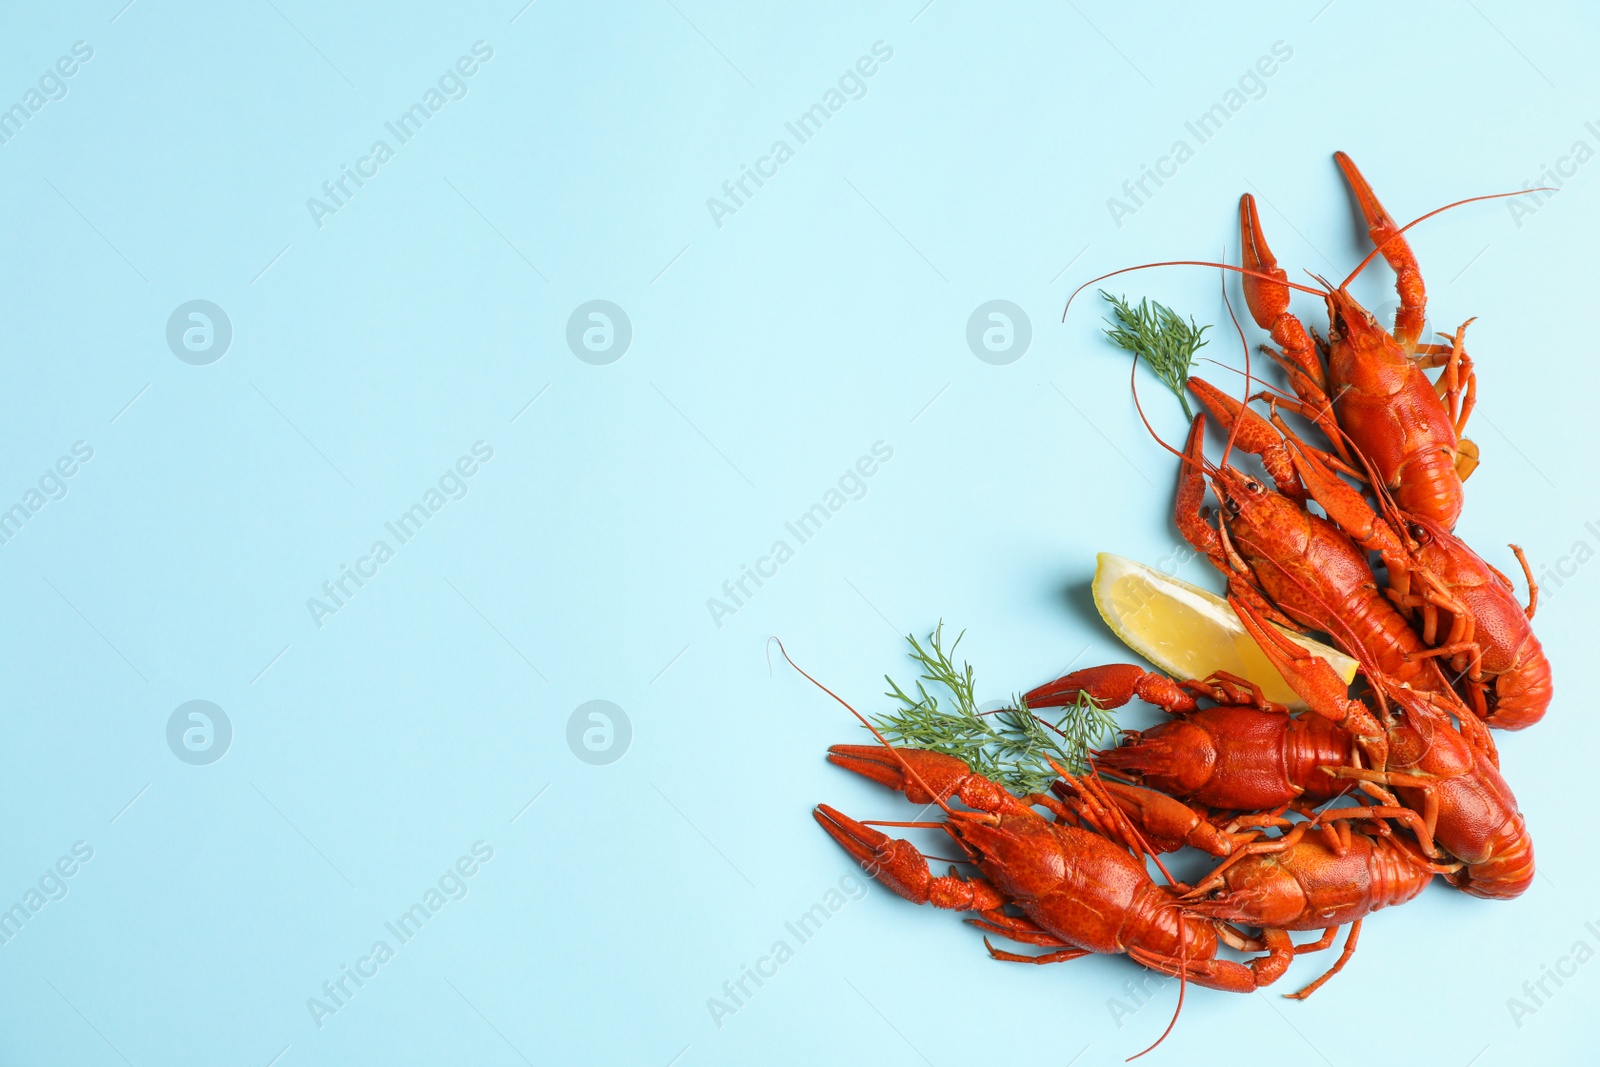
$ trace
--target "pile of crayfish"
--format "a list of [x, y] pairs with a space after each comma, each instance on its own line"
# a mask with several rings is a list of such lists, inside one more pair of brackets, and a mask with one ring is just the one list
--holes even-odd
[[[1168, 720], [1092, 754], [1084, 774], [1060, 766], [1049, 790], [1019, 796], [949, 754], [890, 745], [834, 745], [827, 759], [941, 812], [935, 822], [882, 824], [943, 829], [970, 868], [938, 876], [918, 848], [822, 803], [815, 819], [875, 879], [910, 902], [966, 912], [980, 930], [1042, 951], [1008, 952], [983, 939], [995, 959], [1045, 965], [1097, 953], [1123, 953], [1145, 967], [1222, 991], [1249, 992], [1275, 982], [1298, 955], [1331, 947], [1341, 927], [1350, 927], [1338, 962], [1293, 997], [1306, 998], [1348, 963], [1367, 914], [1416, 898], [1436, 875], [1473, 897], [1507, 900], [1525, 892], [1535, 873], [1531, 838], [1499, 763], [1491, 728], [1517, 730], [1539, 721], [1552, 699], [1551, 668], [1530, 626], [1538, 591], [1521, 550], [1511, 546], [1528, 582], [1526, 608], [1508, 578], [1453, 534], [1479, 452], [1462, 434], [1475, 403], [1477, 382], [1461, 328], [1438, 343], [1424, 343], [1425, 287], [1407, 239], [1347, 155], [1335, 157], [1361, 209], [1374, 249], [1342, 284], [1292, 284], [1268, 248], [1252, 196], [1239, 202], [1242, 265], [1210, 264], [1239, 274], [1249, 313], [1277, 347], [1262, 346], [1287, 375], [1288, 388], [1251, 392], [1247, 347], [1243, 398], [1196, 378], [1187, 387], [1202, 404], [1178, 458], [1175, 522], [1182, 536], [1222, 572], [1233, 612], [1308, 710], [1296, 713], [1266, 699], [1255, 684], [1222, 671], [1202, 679], [1174, 679], [1129, 663], [1080, 669], [1024, 694], [1027, 709], [1063, 707], [1088, 698], [1109, 709], [1139, 699], [1167, 713]], [[1349, 294], [1351, 281], [1379, 254], [1394, 272], [1400, 307], [1388, 329]], [[1356, 689], [1284, 631], [1323, 634], [1360, 665]], [[1188, 847], [1221, 860], [1192, 884], [1172, 879], [1159, 855]], [[1325, 338], [1289, 310], [1292, 290], [1320, 297], [1328, 315]], [[1228, 436], [1219, 461], [1205, 455], [1207, 416]], [[1259, 476], [1229, 464], [1238, 451], [1256, 457]], [[1293, 931], [1321, 931], [1317, 940], [1295, 943]]]

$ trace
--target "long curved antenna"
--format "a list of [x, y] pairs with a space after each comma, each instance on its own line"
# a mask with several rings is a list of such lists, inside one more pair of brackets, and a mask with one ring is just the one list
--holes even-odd
[[1182, 938], [1180, 918], [1179, 952], [1179, 963], [1178, 974], [1180, 985], [1178, 1000], [1173, 1014], [1166, 1028], [1155, 1042], [1142, 1051], [1127, 1058], [1124, 1062], [1131, 1062], [1151, 1052], [1167, 1038], [1174, 1028], [1183, 1007], [1187, 983], [1187, 942]]
[[[1388, 488], [1382, 481], [1371, 460], [1342, 427], [1334, 426], [1345, 443], [1352, 456], [1360, 462], [1361, 467], [1365, 470], [1368, 487], [1374, 495], [1378, 512], [1398, 533], [1405, 530], [1404, 514]], [[1291, 439], [1289, 445], [1304, 452], [1305, 446], [1297, 439]], [[1280, 419], [1274, 401], [1268, 400], [1275, 420]]]
[[[1074, 776], [1074, 780], [1086, 780], [1094, 782], [1088, 791], [1092, 793], [1096, 801], [1104, 808], [1116, 826], [1136, 844], [1141, 852], [1152, 860], [1170, 885], [1176, 883], [1170, 872], [1152, 847], [1145, 836], [1122, 809], [1109, 795], [1096, 767], [1090, 760], [1088, 774], [1083, 776]], [[1058, 775], [1067, 776], [1066, 770], [1051, 757], [1045, 756]]]
[[1544, 191], [1557, 191], [1548, 187], [1538, 187], [1529, 189], [1476, 196], [1467, 198], [1450, 203], [1422, 215], [1401, 227], [1370, 252], [1341, 284], [1339, 288], [1342, 289], [1349, 285], [1382, 250], [1386, 246], [1413, 227], [1426, 220], [1453, 208], [1476, 202], [1522, 195]]
[[789, 665], [814, 685], [831, 697], [860, 721], [897, 760], [908, 775], [933, 798], [935, 803], [949, 816], [956, 813], [935, 790], [931, 789], [913, 767], [870, 721], [830, 689], [797, 665], [788, 654], [781, 640], [773, 635], [769, 640], [769, 655], [771, 643], [776, 643], [783, 657]]
[[[1537, 187], [1528, 189], [1475, 196], [1456, 201], [1424, 214], [1401, 227], [1367, 255], [1343, 282], [1340, 289], [1352, 282], [1380, 251], [1392, 241], [1422, 222], [1448, 210], [1471, 203], [1539, 192], [1554, 192], [1550, 187]], [[1070, 294], [1062, 315], [1063, 323], [1074, 299], [1083, 289], [1114, 276], [1139, 270], [1165, 266], [1202, 266], [1221, 269], [1274, 282], [1281, 282], [1278, 278], [1258, 271], [1254, 271], [1235, 265], [1193, 260], [1173, 260], [1152, 262], [1119, 269], [1088, 280]], [[1282, 279], [1281, 284], [1298, 291], [1321, 297], [1323, 292]]]
[[1154, 440], [1163, 448], [1174, 455], [1182, 458], [1184, 454], [1166, 442], [1154, 428], [1143, 411], [1137, 392], [1137, 370], [1139, 358], [1136, 353], [1133, 358], [1132, 368], [1130, 372], [1130, 388], [1137, 412], [1141, 421]]
[[[1251, 380], [1262, 386], [1262, 391], [1271, 393], [1287, 401], [1296, 401], [1297, 399], [1292, 393], [1261, 378], [1250, 375]], [[1245, 374], [1246, 372], [1216, 359], [1209, 357], [1198, 357], [1199, 359], [1212, 364], [1220, 369], [1224, 369], [1236, 374]]]
[[[1084, 282], [1070, 294], [1062, 318], [1063, 322], [1074, 299], [1084, 289], [1108, 278], [1138, 270], [1167, 266], [1201, 266], [1226, 270], [1275, 282], [1280, 281], [1275, 276], [1229, 264], [1207, 261], [1177, 260], [1146, 263], [1115, 270]], [[1295, 289], [1321, 297], [1323, 292], [1294, 283], [1285, 281], [1281, 283]]]
[[[1226, 289], [1226, 274], [1219, 275], [1224, 303], [1244, 351], [1245, 368], [1243, 372], [1245, 380], [1244, 395], [1241, 400], [1241, 405], [1248, 408], [1250, 397], [1250, 387], [1252, 379], [1250, 360], [1250, 347], [1240, 323], [1232, 307]], [[1219, 466], [1226, 467], [1230, 453], [1244, 419], [1242, 415], [1232, 422]]]

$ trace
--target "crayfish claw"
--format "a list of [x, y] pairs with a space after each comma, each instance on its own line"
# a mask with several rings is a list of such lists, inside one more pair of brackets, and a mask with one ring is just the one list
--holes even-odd
[[820, 826], [870, 875], [903, 898], [922, 905], [928, 901], [930, 886], [934, 880], [925, 858], [908, 840], [892, 838], [847, 816], [827, 804], [819, 804], [812, 814]]
[[889, 788], [902, 791], [911, 802], [926, 804], [958, 794], [962, 787], [973, 776], [968, 764], [954, 756], [908, 748], [888, 748], [877, 745], [835, 745], [830, 747], [827, 758], [832, 763], [861, 775]]

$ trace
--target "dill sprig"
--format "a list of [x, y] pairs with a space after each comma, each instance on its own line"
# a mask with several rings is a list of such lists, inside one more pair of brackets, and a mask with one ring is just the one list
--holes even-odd
[[[890, 688], [885, 694], [900, 703], [898, 710], [874, 717], [875, 726], [892, 742], [959, 757], [977, 772], [1020, 794], [1042, 791], [1057, 777], [1049, 762], [1051, 758], [1074, 773], [1087, 771], [1087, 750], [1100, 745], [1117, 730], [1114, 715], [1085, 693], [1053, 722], [1032, 712], [1020, 695], [1013, 697], [1012, 707], [983, 713], [976, 707], [973, 668], [964, 660], [958, 669], [953, 658], [964, 632], [944, 648], [942, 620], [923, 645], [914, 635], [907, 635], [912, 660], [923, 670], [912, 695], [886, 674]], [[948, 694], [945, 704], [929, 688], [930, 684]]]
[[1201, 335], [1211, 326], [1197, 326], [1191, 317], [1187, 322], [1173, 310], [1161, 304], [1142, 299], [1137, 307], [1130, 306], [1124, 298], [1115, 296], [1102, 290], [1099, 294], [1112, 305], [1114, 316], [1106, 319], [1114, 328], [1104, 331], [1111, 342], [1140, 358], [1179, 399], [1187, 418], [1192, 421], [1193, 413], [1184, 391], [1198, 349], [1208, 343]]

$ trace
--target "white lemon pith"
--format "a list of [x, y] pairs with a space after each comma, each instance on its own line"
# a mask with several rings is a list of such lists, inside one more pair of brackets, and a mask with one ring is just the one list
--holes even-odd
[[[1105, 622], [1124, 643], [1163, 671], [1180, 680], [1203, 678], [1221, 669], [1258, 684], [1268, 699], [1297, 708], [1306, 707], [1264, 655], [1224, 598], [1135, 561], [1109, 553], [1099, 553], [1092, 589], [1095, 604]], [[1320, 642], [1290, 633], [1291, 640], [1328, 661], [1349, 684], [1358, 668], [1355, 660]]]

